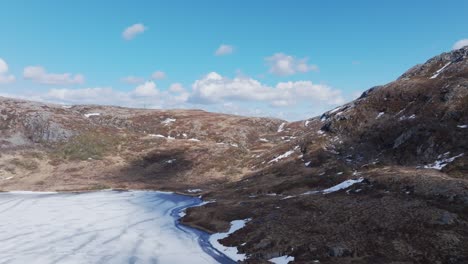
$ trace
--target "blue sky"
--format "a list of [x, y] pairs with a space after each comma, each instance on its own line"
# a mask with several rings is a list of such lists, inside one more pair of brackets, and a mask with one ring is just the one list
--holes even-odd
[[272, 116], [293, 120], [311, 117], [353, 98], [359, 93], [373, 86], [390, 82], [410, 67], [442, 52], [451, 50], [455, 42], [468, 39], [468, 1], [325, 1], [145, 1], [15, 1], [2, 1], [0, 11], [0, 65], [0, 95], [69, 104], [91, 103], [160, 108], [200, 108], [208, 110], [248, 115]]

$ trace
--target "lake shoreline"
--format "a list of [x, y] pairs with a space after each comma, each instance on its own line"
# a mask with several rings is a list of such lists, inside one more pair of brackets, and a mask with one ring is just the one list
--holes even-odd
[[219, 263], [226, 264], [236, 263], [219, 251], [214, 248], [209, 241], [209, 239], [212, 233], [184, 224], [180, 221], [182, 212], [189, 208], [198, 206], [203, 203], [202, 197], [191, 194], [176, 192], [153, 190], [144, 190], [122, 189], [107, 189], [103, 190], [80, 190], [52, 192], [48, 192], [44, 191], [40, 192], [32, 191], [11, 191], [1, 192], [4, 194], [21, 195], [25, 195], [29, 194], [34, 195], [47, 195], [80, 194], [88, 194], [110, 192], [120, 193], [133, 192], [153, 192], [158, 194], [183, 196], [184, 197], [191, 198], [187, 204], [168, 209], [170, 210], [169, 216], [173, 218], [174, 227], [181, 232], [189, 233], [196, 236], [198, 244], [205, 254], [211, 257], [211, 258]]

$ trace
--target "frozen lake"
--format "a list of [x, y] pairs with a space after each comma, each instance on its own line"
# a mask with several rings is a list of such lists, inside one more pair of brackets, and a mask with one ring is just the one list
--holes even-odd
[[231, 261], [214, 250], [208, 242], [208, 234], [177, 224], [177, 216], [181, 209], [201, 203], [200, 199], [167, 193], [148, 191], [131, 191], [127, 192], [107, 191], [85, 193], [32, 193], [22, 192], [0, 193], [0, 263], [34, 263], [38, 264], [47, 263], [195, 263], [231, 263]]

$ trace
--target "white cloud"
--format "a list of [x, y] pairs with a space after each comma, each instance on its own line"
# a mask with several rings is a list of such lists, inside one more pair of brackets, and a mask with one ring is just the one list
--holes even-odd
[[273, 106], [289, 106], [294, 105], [300, 101], [306, 101], [311, 103], [318, 102], [328, 104], [337, 104], [345, 102], [341, 92], [325, 85], [319, 84], [314, 84], [309, 81], [285, 82], [278, 83], [275, 87], [267, 86], [252, 78], [238, 77], [231, 79], [222, 76], [215, 72], [211, 72], [201, 79], [194, 82], [192, 88], [192, 93], [189, 99], [190, 102], [204, 104], [209, 104], [218, 103], [231, 100], [236, 101], [257, 101], [266, 102]]
[[45, 84], [58, 85], [81, 84], [85, 82], [84, 76], [80, 74], [75, 74], [75, 75], [68, 73], [59, 74], [53, 73], [48, 73], [43, 67], [39, 66], [29, 66], [25, 68], [24, 67], [23, 76], [26, 80], [31, 80], [38, 83]]
[[14, 82], [16, 79], [14, 75], [7, 73], [9, 72], [9, 68], [7, 63], [1, 58], [0, 59], [0, 84], [5, 84]]
[[454, 44], [452, 48], [454, 50], [456, 50], [462, 48], [466, 46], [468, 46], [468, 39], [462, 39], [460, 40], [455, 43]]
[[302, 81], [280, 82], [274, 85], [268, 85], [250, 77], [239, 76], [232, 79], [213, 72], [193, 82], [191, 89], [183, 87], [182, 83], [174, 83], [165, 89], [159, 89], [154, 81], [148, 81], [128, 91], [115, 90], [110, 87], [99, 87], [79, 89], [51, 89], [46, 93], [28, 89], [22, 93], [17, 91], [12, 95], [5, 95], [26, 99], [64, 104], [88, 104], [115, 105], [128, 107], [163, 108], [178, 109], [199, 108], [210, 111], [253, 116], [271, 116], [293, 120], [298, 120], [312, 117], [320, 114], [345, 101], [341, 91], [323, 84], [316, 84], [309, 81]]
[[140, 84], [144, 82], [144, 79], [140, 77], [132, 76], [128, 76], [121, 78], [121, 81], [125, 83], [132, 84]]
[[79, 89], [51, 89], [45, 94], [30, 94], [26, 96], [18, 95], [6, 95], [10, 97], [13, 96], [18, 98], [63, 104], [88, 104], [111, 105], [130, 107], [161, 108], [184, 108], [188, 107], [186, 102], [190, 93], [186, 92], [175, 94], [165, 91], [159, 91], [153, 82], [146, 82], [146, 83], [137, 87], [131, 91], [120, 91], [114, 90], [110, 87], [99, 87]]
[[3, 74], [8, 72], [9, 68], [8, 69], [8, 65], [1, 57], [0, 59], [0, 74]]
[[281, 76], [285, 76], [292, 75], [298, 73], [305, 73], [311, 71], [318, 71], [318, 66], [316, 65], [308, 64], [308, 59], [306, 58], [298, 59], [293, 56], [287, 55], [283, 53], [277, 53], [269, 57], [265, 58], [265, 60], [270, 68], [269, 71], [270, 73]]
[[234, 47], [231, 45], [221, 44], [215, 52], [215, 55], [218, 56], [226, 55], [231, 54], [234, 52]]
[[152, 79], [157, 80], [164, 79], [166, 76], [165, 72], [161, 71], [155, 71], [151, 76]]
[[186, 91], [182, 84], [178, 83], [174, 83], [170, 85], [169, 90], [170, 92], [175, 93], [181, 93]]
[[64, 100], [66, 101], [71, 100], [77, 102], [87, 102], [92, 99], [100, 99], [108, 97], [109, 95], [113, 95], [114, 91], [110, 87], [104, 88], [99, 87], [97, 88], [73, 89], [53, 89], [49, 90], [46, 97], [52, 99]]
[[134, 94], [139, 97], [149, 97], [156, 96], [159, 94], [159, 90], [156, 88], [156, 84], [155, 83], [151, 81], [148, 81], [136, 87], [134, 91]]
[[135, 24], [128, 27], [123, 31], [122, 36], [125, 40], [130, 40], [136, 37], [137, 35], [142, 33], [146, 31], [147, 29], [143, 24], [139, 23], [137, 24]]

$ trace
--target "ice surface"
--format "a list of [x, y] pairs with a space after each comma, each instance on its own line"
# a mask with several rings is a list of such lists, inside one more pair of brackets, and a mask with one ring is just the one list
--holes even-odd
[[167, 193], [144, 191], [119, 192], [111, 191], [96, 192], [75, 194], [18, 192], [17, 193], [0, 193], [0, 262], [16, 264], [31, 263], [39, 264], [46, 263], [200, 263], [218, 263], [201, 245], [199, 232], [177, 225], [175, 209], [195, 205], [200, 202], [200, 199]]

